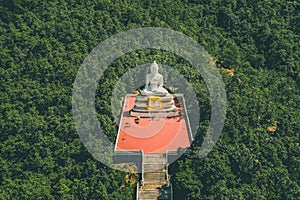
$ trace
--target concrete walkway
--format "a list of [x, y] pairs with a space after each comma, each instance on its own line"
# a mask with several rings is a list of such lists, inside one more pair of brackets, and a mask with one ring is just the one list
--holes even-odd
[[167, 172], [167, 164], [166, 159], [164, 154], [145, 154], [144, 156], [143, 165], [143, 169], [144, 173], [142, 174], [143, 178], [143, 182], [142, 184], [138, 189], [138, 200], [171, 200], [171, 190], [168, 184], [167, 177], [168, 177]]

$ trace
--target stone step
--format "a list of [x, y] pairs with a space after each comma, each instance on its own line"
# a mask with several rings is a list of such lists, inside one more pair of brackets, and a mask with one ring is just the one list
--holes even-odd
[[[148, 100], [144, 100], [136, 99], [135, 102], [135, 104], [148, 104]], [[169, 99], [165, 100], [161, 100], [160, 102], [164, 104], [173, 103], [174, 105], [175, 101], [172, 99]]]
[[144, 167], [144, 172], [166, 172], [166, 167], [165, 163], [160, 163], [156, 164], [150, 163], [146, 163], [142, 166]]
[[141, 187], [143, 191], [144, 190], [152, 190], [159, 189], [163, 187], [163, 185], [166, 185], [164, 184], [148, 184], [150, 185], [145, 185]]
[[166, 114], [170, 112], [178, 112], [178, 109], [173, 105], [169, 106], [163, 106], [160, 108], [154, 108], [156, 109], [152, 108], [148, 109], [145, 105], [145, 107], [138, 106], [134, 106], [132, 110], [136, 112], [146, 113], [145, 112], [155, 113], [159, 114], [157, 113], [166, 113]]
[[[162, 100], [160, 101], [173, 101], [174, 98], [173, 95], [169, 95], [165, 96], [162, 96], [158, 97]], [[139, 94], [136, 98], [137, 101], [148, 101], [148, 96], [140, 95]]]
[[177, 112], [171, 112], [161, 113], [145, 112], [136, 112], [132, 110], [131, 112], [130, 110], [130, 116], [135, 117], [148, 118], [152, 117], [159, 118], [166, 118], [175, 117], [179, 116], [179, 113]]
[[[133, 110], [137, 110], [136, 108], [139, 108], [145, 110], [149, 110], [148, 108], [148, 104], [140, 103], [135, 103], [135, 106], [137, 107]], [[165, 108], [170, 108], [175, 107], [174, 103], [170, 102], [171, 103], [163, 103], [162, 106], [161, 110], [163, 110]]]
[[139, 200], [157, 200], [157, 198], [139, 198]]
[[163, 199], [165, 200], [170, 199], [171, 193], [169, 189], [156, 189], [154, 190], [140, 190], [139, 193], [139, 198], [140, 200], [143, 199], [143, 200], [148, 199], [153, 199], [157, 200], [158, 199], [163, 200]]
[[139, 196], [140, 200], [142, 198], [148, 197], [146, 198], [156, 198], [158, 197], [160, 193], [159, 189], [155, 189], [157, 190], [139, 190]]
[[149, 173], [144, 173], [144, 184], [149, 183], [162, 183], [166, 182], [166, 174], [162, 172], [147, 172]]
[[147, 118], [153, 118], [151, 117], [158, 118], [168, 118], [180, 116], [179, 112], [176, 111], [172, 112], [174, 111], [167, 112], [157, 113], [146, 111], [142, 112], [138, 111], [131, 110], [133, 111], [130, 111], [130, 116], [134, 117]]
[[166, 164], [166, 159], [163, 154], [145, 154], [143, 162], [145, 164]]
[[144, 157], [152, 157], [161, 158], [165, 158], [165, 155], [163, 154], [158, 154], [152, 153], [154, 154], [144, 154]]
[[161, 187], [164, 185], [166, 185], [166, 184], [165, 180], [164, 182], [146, 182], [142, 183], [145, 185], [143, 186], [157, 185]]

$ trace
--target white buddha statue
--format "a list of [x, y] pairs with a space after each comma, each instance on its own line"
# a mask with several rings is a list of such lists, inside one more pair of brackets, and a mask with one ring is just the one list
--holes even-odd
[[164, 95], [168, 94], [168, 91], [164, 88], [163, 87], [163, 77], [159, 72], [158, 74], [158, 69], [159, 69], [158, 65], [155, 61], [151, 64], [150, 69], [151, 73], [147, 75], [146, 76], [146, 82], [144, 90], [141, 93], [144, 95]]
[[174, 96], [167, 91], [163, 86], [163, 77], [158, 71], [158, 64], [154, 61], [150, 66], [151, 73], [146, 75], [146, 81], [145, 88], [140, 92], [142, 93], [137, 95], [134, 106], [130, 111], [130, 116], [137, 117], [174, 117], [180, 115], [174, 101]]

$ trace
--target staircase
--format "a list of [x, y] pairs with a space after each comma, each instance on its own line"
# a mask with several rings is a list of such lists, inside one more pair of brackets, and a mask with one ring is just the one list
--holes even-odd
[[167, 164], [166, 159], [164, 154], [145, 154], [143, 159], [143, 163], [142, 184], [138, 187], [137, 191], [138, 195], [138, 200], [171, 200], [172, 198], [172, 193], [171, 188], [170, 188], [168, 183]]

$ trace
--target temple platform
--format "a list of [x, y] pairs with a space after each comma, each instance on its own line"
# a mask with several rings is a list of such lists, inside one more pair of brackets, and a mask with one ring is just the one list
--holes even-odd
[[188, 118], [189, 117], [185, 115], [186, 111], [183, 95], [179, 94], [175, 94], [176, 98], [176, 108], [180, 115], [173, 116], [157, 117], [153, 114], [152, 117], [138, 118], [135, 116], [130, 115], [130, 112], [134, 106], [136, 102], [137, 95], [133, 94], [128, 94], [124, 99], [122, 112], [119, 127], [117, 139], [115, 146], [115, 151], [135, 151], [142, 150], [146, 154], [154, 153], [165, 154], [169, 151], [176, 151], [179, 147], [183, 148], [188, 148], [193, 140]]
[[134, 117], [142, 117], [146, 118], [153, 117], [159, 118], [172, 117], [179, 116], [179, 113], [177, 108], [176, 108], [173, 95], [169, 94], [162, 95], [156, 94], [155, 96], [138, 94], [135, 101], [134, 107], [130, 111], [130, 115]]

